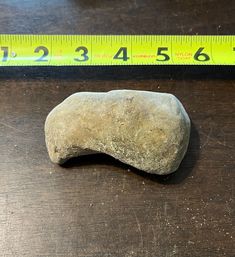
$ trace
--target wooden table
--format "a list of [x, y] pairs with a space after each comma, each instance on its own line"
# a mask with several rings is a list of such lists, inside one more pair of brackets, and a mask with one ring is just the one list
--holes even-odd
[[[9, 257], [13, 256], [72, 257], [168, 257], [172, 256], [187, 257], [235, 256], [234, 245], [234, 232], [235, 132], [235, 83], [234, 68], [229, 67], [208, 69], [177, 67], [166, 69], [165, 67], [94, 68], [0, 68], [0, 256]], [[193, 124], [189, 149], [180, 169], [174, 174], [162, 177], [145, 174], [104, 155], [82, 157], [72, 161], [61, 167], [51, 163], [45, 147], [43, 125], [48, 112], [70, 94], [81, 91], [105, 91], [122, 88], [148, 90], [173, 93], [182, 101], [190, 116]], [[27, 33], [110, 34], [234, 34], [235, 20], [235, 2], [227, 0], [196, 1], [144, 0], [49, 0], [14, 0], [10, 1], [0, 0], [0, 33]]]

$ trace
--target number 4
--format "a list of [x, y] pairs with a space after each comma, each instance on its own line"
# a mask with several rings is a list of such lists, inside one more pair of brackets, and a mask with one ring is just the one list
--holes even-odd
[[121, 47], [113, 58], [114, 59], [119, 59], [125, 61], [127, 61], [129, 58], [127, 54], [127, 47]]

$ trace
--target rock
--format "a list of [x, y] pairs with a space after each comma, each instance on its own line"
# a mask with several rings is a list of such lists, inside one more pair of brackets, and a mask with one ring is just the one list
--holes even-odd
[[88, 154], [98, 153], [104, 153], [112, 156], [121, 161], [146, 172], [158, 174], [167, 174], [175, 171], [179, 166], [186, 152], [188, 145], [190, 133], [190, 120], [184, 108], [177, 98], [171, 94], [146, 91], [126, 90], [115, 90], [105, 93], [82, 92], [71, 95], [49, 113], [45, 123], [45, 133], [46, 143], [50, 158], [55, 163], [62, 164], [70, 158]]

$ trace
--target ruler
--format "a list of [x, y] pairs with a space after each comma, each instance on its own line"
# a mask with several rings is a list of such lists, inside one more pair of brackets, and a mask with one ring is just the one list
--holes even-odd
[[235, 65], [235, 36], [203, 36], [197, 35], [193, 36], [181, 35], [21, 35], [0, 34], [0, 66], [66, 66], [127, 65]]

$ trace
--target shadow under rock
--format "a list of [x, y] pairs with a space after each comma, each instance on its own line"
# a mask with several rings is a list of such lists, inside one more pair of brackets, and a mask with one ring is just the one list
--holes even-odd
[[98, 154], [76, 157], [69, 160], [64, 164], [60, 166], [67, 168], [78, 167], [92, 165], [108, 165], [117, 167], [121, 169], [129, 170], [134, 173], [146, 179], [157, 182], [163, 184], [178, 184], [185, 180], [192, 172], [195, 165], [199, 157], [200, 138], [197, 130], [194, 124], [192, 122], [191, 127], [190, 141], [187, 152], [178, 170], [171, 174], [167, 175], [160, 175], [150, 174], [123, 163], [116, 159], [112, 157], [105, 154]]

